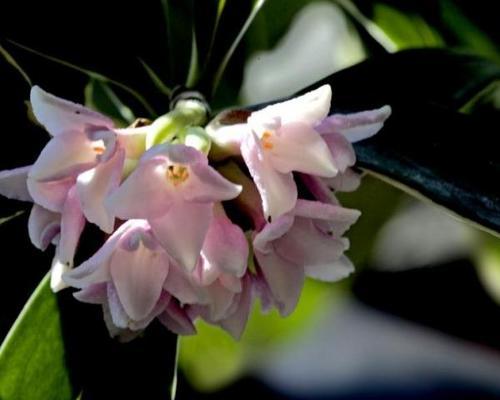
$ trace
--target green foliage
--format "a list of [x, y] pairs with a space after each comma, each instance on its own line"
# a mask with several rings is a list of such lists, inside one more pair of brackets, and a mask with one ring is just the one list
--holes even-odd
[[35, 400], [40, 399], [65, 400], [72, 399], [74, 395], [65, 361], [64, 346], [61, 333], [61, 325], [56, 297], [49, 287], [50, 277], [48, 274], [42, 281], [29, 300], [0, 348], [0, 400], [15, 400], [20, 399]]
[[112, 118], [118, 126], [125, 126], [130, 124], [136, 119], [131, 109], [122, 102], [108, 84], [96, 79], [91, 79], [85, 88], [84, 92], [85, 96], [85, 105]]
[[206, 324], [201, 321], [197, 323], [198, 335], [181, 338], [180, 367], [192, 385], [203, 391], [213, 391], [232, 381], [248, 371], [256, 360], [267, 356], [272, 347], [285, 341], [291, 340], [302, 332], [312, 328], [324, 312], [333, 312], [332, 307], [333, 299], [339, 298], [343, 293], [343, 287], [340, 283], [334, 288], [330, 285], [307, 280], [297, 308], [292, 315], [286, 318], [281, 318], [275, 310], [267, 314], [263, 314], [258, 305], [254, 305], [247, 327], [240, 341], [236, 341], [219, 328]]

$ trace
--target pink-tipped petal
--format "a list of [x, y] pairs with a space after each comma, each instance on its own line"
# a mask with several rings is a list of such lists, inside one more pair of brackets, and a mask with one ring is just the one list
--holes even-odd
[[152, 158], [141, 162], [128, 178], [106, 199], [105, 204], [108, 211], [121, 219], [142, 218], [154, 218], [165, 214], [171, 205], [172, 201], [172, 191], [168, 182], [166, 172], [167, 171], [166, 160], [161, 158]]
[[30, 239], [33, 245], [39, 249], [44, 251], [59, 233], [61, 228], [61, 215], [48, 210], [36, 204], [34, 204], [31, 211], [28, 222], [28, 230]]
[[282, 124], [298, 121], [304, 122], [312, 126], [326, 117], [330, 109], [332, 93], [330, 85], [323, 85], [317, 89], [300, 96], [287, 101], [275, 104], [253, 113], [248, 122], [252, 125], [256, 122], [264, 121], [275, 118], [279, 118]]
[[76, 299], [82, 302], [93, 304], [104, 304], [107, 300], [107, 283], [100, 283], [98, 284], [94, 284], [84, 288], [72, 294]]
[[356, 156], [352, 145], [342, 133], [334, 132], [328, 134], [324, 134], [322, 137], [324, 141], [327, 145], [332, 156], [336, 167], [337, 167], [340, 172], [344, 172], [347, 168], [353, 166], [356, 161]]
[[27, 179], [31, 166], [26, 166], [24, 167], [17, 168], [9, 170], [0, 171], [0, 195], [4, 196], [8, 198], [17, 200], [26, 201], [32, 202], [33, 200], [28, 190], [27, 183]]
[[113, 213], [104, 206], [104, 201], [118, 186], [120, 182], [123, 168], [125, 154], [123, 149], [118, 149], [115, 153], [113, 157], [106, 162], [98, 164], [95, 168], [84, 172], [78, 176], [76, 185], [83, 212], [88, 221], [97, 225], [106, 233], [110, 233], [113, 231], [115, 219]]
[[69, 192], [63, 208], [61, 219], [61, 225], [60, 240], [56, 252], [56, 258], [63, 264], [69, 268], [73, 268], [73, 260], [79, 240], [85, 224], [85, 220], [77, 196], [76, 189], [74, 186]]
[[298, 196], [297, 189], [292, 173], [283, 174], [275, 170], [268, 157], [265, 155], [255, 134], [252, 133], [246, 137], [242, 144], [241, 152], [247, 166], [261, 196], [263, 209], [266, 218], [275, 218], [291, 210], [295, 205]]
[[296, 218], [292, 229], [289, 230], [286, 235], [273, 242], [276, 253], [282, 258], [301, 265], [306, 266], [328, 264], [338, 260], [346, 249], [346, 243], [320, 231], [317, 228], [310, 219], [300, 218]]
[[225, 273], [221, 273], [219, 277], [219, 281], [222, 286], [227, 289], [235, 293], [240, 293], [242, 290], [242, 282], [241, 278], [231, 274]]
[[294, 222], [294, 217], [289, 215], [285, 215], [280, 217], [271, 223], [266, 225], [260, 232], [255, 235], [253, 242], [253, 247], [257, 250], [262, 253], [269, 253], [273, 250], [272, 246], [272, 242], [286, 234], [291, 228]]
[[319, 265], [309, 266], [305, 266], [305, 274], [309, 277], [317, 280], [329, 282], [333, 282], [338, 281], [347, 277], [354, 272], [354, 267], [351, 261], [344, 255], [337, 260], [331, 263]]
[[292, 122], [281, 127], [270, 139], [272, 147], [263, 151], [268, 152], [271, 163], [280, 173], [288, 173], [294, 171], [325, 177], [332, 177], [336, 175], [338, 171], [329, 148], [321, 136], [311, 127], [303, 122]]
[[110, 263], [110, 273], [119, 296], [120, 301], [130, 318], [137, 321], [146, 317], [152, 310], [160, 297], [163, 285], [168, 273], [168, 259], [164, 252], [153, 252], [141, 244], [135, 251], [129, 251], [125, 250], [120, 247], [116, 249], [112, 256]]
[[190, 167], [191, 176], [182, 187], [182, 195], [185, 200], [190, 201], [206, 202], [211, 201], [221, 201], [230, 200], [238, 196], [242, 190], [241, 186], [232, 183], [223, 177], [214, 169], [205, 163], [199, 162]]
[[75, 175], [87, 169], [91, 168], [97, 164], [97, 154], [93, 147], [93, 142], [89, 140], [87, 134], [83, 132], [77, 134], [65, 133], [57, 136], [51, 139], [44, 148], [35, 162], [29, 172], [29, 177], [39, 181], [47, 181], [60, 179]]
[[227, 313], [233, 303], [235, 293], [224, 288], [220, 283], [216, 282], [206, 289], [209, 297], [208, 310], [207, 320], [211, 322], [215, 322], [224, 319], [227, 315]]
[[157, 238], [169, 255], [188, 271], [192, 271], [196, 265], [213, 215], [211, 203], [194, 203], [179, 201], [174, 203], [166, 214], [158, 218], [148, 220]]
[[183, 308], [181, 308], [175, 301], [171, 301], [164, 312], [158, 316], [159, 321], [164, 325], [171, 331], [176, 334], [185, 336], [190, 335], [196, 334], [196, 329], [191, 320]]
[[241, 338], [250, 313], [252, 300], [252, 291], [251, 278], [247, 275], [243, 280], [243, 288], [242, 293], [238, 297], [236, 310], [231, 315], [220, 322], [220, 326], [233, 336], [237, 341]]
[[151, 311], [147, 316], [142, 319], [137, 321], [133, 320], [129, 321], [128, 328], [134, 331], [139, 331], [144, 329], [159, 315], [164, 312], [166, 308], [171, 300], [171, 296], [167, 293], [163, 292], [160, 297], [160, 298], [155, 305]]
[[128, 329], [129, 319], [130, 319], [121, 302], [119, 296], [118, 292], [116, 288], [111, 281], [107, 285], [107, 295], [109, 310], [113, 324], [117, 327], [121, 329]]
[[62, 212], [69, 190], [75, 185], [75, 177], [69, 177], [68, 178], [47, 182], [39, 181], [29, 178], [27, 182], [28, 189], [35, 203], [39, 204], [45, 208], [54, 212]]
[[361, 175], [356, 172], [353, 169], [349, 168], [344, 171], [333, 178], [325, 179], [325, 184], [329, 187], [336, 191], [343, 192], [352, 192], [358, 189], [361, 183]]
[[112, 120], [98, 113], [80, 105], [57, 97], [46, 92], [37, 86], [33, 86], [31, 90], [30, 99], [33, 111], [36, 118], [47, 130], [53, 137], [69, 131], [80, 131], [84, 129], [88, 126], [96, 126], [110, 128], [114, 125]]
[[256, 257], [265, 280], [269, 288], [275, 303], [279, 311], [282, 316], [287, 316], [295, 309], [303, 286], [304, 278], [304, 269], [302, 265], [296, 264], [288, 261], [282, 258], [273, 252], [267, 254], [256, 252]]
[[327, 118], [317, 126], [319, 132], [327, 134], [331, 132], [337, 132], [343, 134], [349, 142], [354, 143], [368, 138], [376, 134], [383, 126], [386, 119], [390, 116], [392, 111], [390, 106], [386, 105], [378, 109], [349, 114], [335, 114]]
[[249, 249], [247, 240], [241, 228], [231, 222], [227, 216], [223, 215], [216, 215], [212, 220], [203, 245], [202, 254], [210, 263], [216, 265], [219, 270], [241, 277], [245, 273], [247, 262]]
[[119, 244], [122, 236], [125, 232], [136, 224], [141, 222], [136, 220], [130, 220], [122, 225], [109, 237], [101, 248], [91, 257], [79, 266], [64, 274], [63, 278], [65, 282], [73, 287], [80, 288], [84, 288], [90, 285], [105, 282], [110, 280], [109, 268], [109, 264], [111, 256]]
[[193, 304], [199, 301], [199, 297], [197, 293], [197, 289], [191, 281], [187, 274], [185, 270], [178, 267], [173, 264], [170, 264], [169, 272], [166, 280], [163, 285], [164, 289], [179, 300], [183, 304]]

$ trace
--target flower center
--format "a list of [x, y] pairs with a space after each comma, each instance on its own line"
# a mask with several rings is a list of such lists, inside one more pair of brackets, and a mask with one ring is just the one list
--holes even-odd
[[166, 176], [169, 181], [175, 186], [177, 186], [182, 183], [186, 181], [189, 177], [189, 172], [187, 167], [181, 165], [175, 164], [171, 165], [169, 165], [166, 172]]
[[101, 146], [93, 146], [92, 149], [96, 154], [101, 155], [106, 151], [105, 147]]
[[274, 145], [272, 141], [273, 132], [268, 130], [262, 134], [261, 141], [263, 148], [269, 150], [273, 149]]

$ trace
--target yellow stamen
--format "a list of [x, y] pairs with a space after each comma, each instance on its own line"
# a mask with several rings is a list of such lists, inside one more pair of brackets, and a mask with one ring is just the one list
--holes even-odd
[[189, 177], [189, 173], [188, 168], [181, 165], [180, 165], [174, 164], [176, 165], [172, 165], [168, 166], [166, 174], [168, 180], [175, 186], [177, 186], [182, 183], [186, 181]]
[[261, 142], [264, 149], [270, 150], [273, 149], [274, 145], [272, 142], [272, 137], [273, 133], [270, 131], [265, 131], [262, 136], [261, 138]]

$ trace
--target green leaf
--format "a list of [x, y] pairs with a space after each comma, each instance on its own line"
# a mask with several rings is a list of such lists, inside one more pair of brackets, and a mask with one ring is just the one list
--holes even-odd
[[396, 45], [398, 50], [421, 47], [442, 47], [445, 43], [436, 30], [431, 27], [422, 17], [415, 13], [402, 12], [395, 8], [383, 3], [377, 3], [374, 7], [374, 15], [373, 20], [392, 40]]
[[49, 283], [51, 275], [47, 274], [29, 300], [0, 348], [0, 399], [5, 400], [27, 399], [34, 400], [58, 399], [65, 400], [75, 397], [65, 363], [65, 355], [56, 297], [52, 292]]
[[91, 79], [85, 88], [84, 92], [85, 96], [85, 105], [112, 118], [118, 126], [125, 126], [131, 124], [136, 119], [131, 109], [124, 104], [118, 97], [114, 91], [110, 88], [108, 84], [96, 79]]
[[334, 286], [307, 279], [298, 305], [293, 314], [286, 318], [281, 318], [275, 310], [266, 315], [262, 313], [259, 306], [255, 304], [243, 336], [240, 341], [236, 341], [220, 328], [198, 321], [197, 326], [198, 334], [194, 336], [182, 337], [179, 365], [189, 382], [201, 391], [213, 391], [229, 383], [244, 374], [256, 359], [266, 357], [269, 350], [274, 345], [294, 338], [314, 326], [314, 321], [321, 316], [323, 312], [334, 312], [331, 307], [332, 301], [344, 295], [344, 287], [341, 283]]
[[25, 211], [22, 210], [17, 212], [12, 215], [5, 217], [0, 217], [0, 225], [1, 225], [23, 214], [24, 214]]
[[31, 88], [32, 84], [31, 80], [28, 75], [17, 62], [12, 56], [9, 52], [0, 45], [0, 56], [2, 56], [5, 60], [8, 63], [18, 71], [26, 82], [27, 82]]

